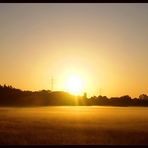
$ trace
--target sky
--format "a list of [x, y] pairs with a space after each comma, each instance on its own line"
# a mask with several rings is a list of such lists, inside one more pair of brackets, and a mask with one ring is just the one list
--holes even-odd
[[99, 95], [100, 93], [109, 97], [116, 96], [129, 95], [133, 97], [137, 97], [143, 93], [148, 94], [148, 70], [147, 66], [148, 62], [148, 41], [147, 43], [148, 35], [148, 3], [139, 3], [135, 4], [129, 3], [119, 4], [113, 3], [109, 4], [103, 3], [72, 3], [74, 4], [63, 3], [59, 4], [53, 3], [43, 4], [45, 3], [32, 4], [26, 3], [22, 4], [14, 3], [9, 4], [1, 3], [0, 6], [0, 85], [7, 84], [25, 90], [34, 90], [51, 89], [51, 77], [54, 78], [53, 84], [54, 90], [60, 90], [65, 91], [65, 83], [68, 76], [78, 74], [84, 81], [84, 91], [87, 91], [88, 96]]

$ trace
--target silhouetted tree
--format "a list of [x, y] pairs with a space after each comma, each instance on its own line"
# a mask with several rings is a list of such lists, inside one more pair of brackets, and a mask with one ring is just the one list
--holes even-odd
[[148, 100], [148, 96], [145, 94], [141, 94], [139, 97], [139, 99], [146, 100]]
[[125, 95], [120, 97], [114, 97], [108, 98], [105, 96], [97, 96], [99, 97], [94, 96], [89, 98], [86, 97], [86, 95], [82, 96], [74, 96], [66, 92], [60, 91], [41, 90], [39, 91], [23, 91], [19, 89], [17, 89], [11, 86], [5, 84], [3, 85], [4, 86], [0, 85], [0, 106], [38, 106], [57, 105], [103, 105], [122, 106], [148, 106], [148, 97], [146, 94], [142, 94], [138, 97], [140, 98], [134, 98], [132, 99], [129, 95]]

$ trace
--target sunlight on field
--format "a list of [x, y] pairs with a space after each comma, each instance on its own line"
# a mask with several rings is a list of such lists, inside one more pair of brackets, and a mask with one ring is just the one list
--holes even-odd
[[147, 140], [148, 134], [148, 115], [148, 108], [124, 107], [101, 107], [89, 106], [91, 107], [81, 106], [72, 107], [70, 106], [64, 107], [46, 107], [24, 108], [0, 108], [0, 144], [148, 144]]

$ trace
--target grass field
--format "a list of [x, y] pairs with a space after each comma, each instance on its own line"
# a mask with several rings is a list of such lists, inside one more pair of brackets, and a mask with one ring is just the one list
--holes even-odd
[[136, 107], [110, 107], [84, 106], [78, 107], [72, 106], [66, 107], [45, 107], [23, 108], [0, 108], [0, 144], [62, 144], [148, 144], [148, 108]]

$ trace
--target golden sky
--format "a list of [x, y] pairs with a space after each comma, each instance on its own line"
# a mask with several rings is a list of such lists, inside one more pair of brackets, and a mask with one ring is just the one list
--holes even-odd
[[148, 41], [147, 43], [148, 35], [148, 4], [101, 4], [54, 4], [5, 4], [1, 3], [0, 6], [0, 68], [0, 84], [7, 84], [25, 90], [32, 90], [51, 89], [51, 78], [53, 75], [54, 81], [54, 90], [66, 90], [65, 83], [68, 77], [75, 74], [80, 76], [84, 80], [85, 84], [83, 89], [87, 92], [89, 96], [94, 95], [99, 95], [99, 91], [101, 87], [101, 94], [109, 97], [114, 96], [129, 95], [133, 97], [137, 97], [142, 93], [148, 94], [148, 71], [147, 67], [148, 61]]

